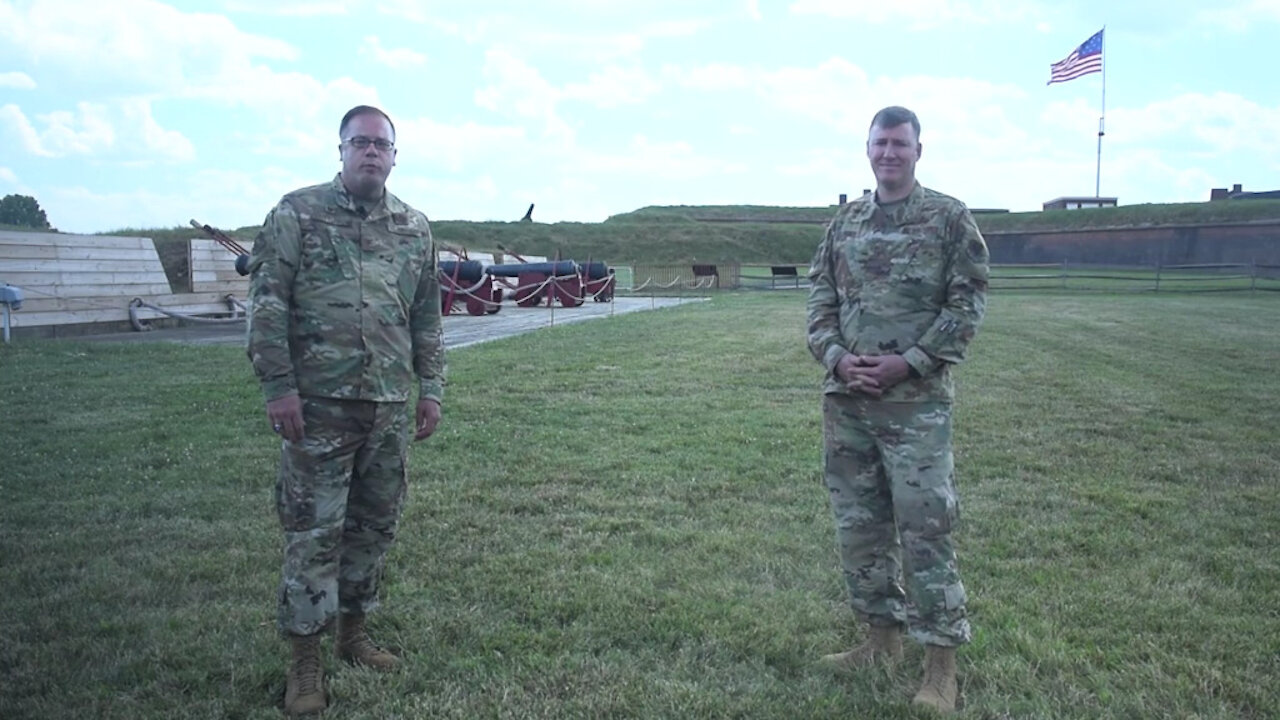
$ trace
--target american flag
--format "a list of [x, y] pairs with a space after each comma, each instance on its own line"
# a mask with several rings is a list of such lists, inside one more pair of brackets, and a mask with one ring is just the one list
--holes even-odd
[[1051, 76], [1048, 84], [1070, 81], [1088, 74], [1103, 71], [1103, 30], [1100, 30], [1074, 50], [1064, 59], [1051, 65]]

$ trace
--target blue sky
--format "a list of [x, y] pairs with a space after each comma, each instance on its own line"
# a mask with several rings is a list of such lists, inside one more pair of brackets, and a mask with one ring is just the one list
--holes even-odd
[[388, 187], [435, 219], [516, 220], [533, 201], [535, 221], [595, 221], [649, 204], [827, 205], [873, 184], [864, 153], [867, 122], [877, 108], [897, 103], [917, 110], [923, 124], [920, 181], [977, 207], [1034, 210], [1054, 196], [1094, 194], [1101, 74], [1047, 87], [1049, 66], [1106, 25], [1106, 121], [1100, 193], [1126, 204], [1207, 200], [1211, 187], [1280, 188], [1280, 0], [1053, 2], [1030, 0], [921, 0], [914, 2], [839, 0], [412, 2], [405, 0], [202, 0], [0, 1], [0, 193], [33, 194], [60, 230], [78, 232], [185, 225], [190, 217], [228, 228], [257, 224], [285, 191], [330, 179], [338, 169], [337, 122], [352, 104], [378, 104], [397, 122], [399, 157]]

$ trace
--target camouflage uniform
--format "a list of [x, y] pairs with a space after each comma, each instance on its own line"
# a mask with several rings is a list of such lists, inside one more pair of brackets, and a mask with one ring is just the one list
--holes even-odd
[[[872, 192], [841, 207], [829, 226], [808, 274], [812, 287], [807, 303], [809, 348], [828, 371], [824, 384], [824, 474], [834, 515], [841, 558], [853, 608], [865, 622], [879, 626], [906, 624], [912, 637], [924, 644], [954, 646], [970, 640], [965, 598], [950, 534], [959, 513], [951, 444], [952, 364], [959, 363], [983, 316], [988, 273], [988, 250], [967, 208], [957, 200], [917, 185], [904, 201], [881, 206]], [[911, 369], [911, 376], [876, 398], [849, 390], [835, 374], [837, 363], [847, 353], [862, 355], [902, 354]], [[902, 587], [905, 548], [906, 590]]]
[[442, 400], [445, 374], [435, 247], [426, 217], [388, 192], [373, 208], [360, 208], [337, 176], [331, 183], [301, 189], [285, 196], [267, 217], [254, 245], [250, 268], [248, 352], [268, 402], [296, 392], [302, 400], [305, 437], [300, 443], [284, 441], [276, 491], [277, 511], [286, 536], [279, 606], [279, 628], [286, 633], [305, 636], [324, 630], [338, 612], [362, 614], [377, 606], [377, 584], [385, 553], [393, 540], [407, 486], [406, 457], [410, 425], [407, 406], [414, 374], [419, 378], [419, 398]]

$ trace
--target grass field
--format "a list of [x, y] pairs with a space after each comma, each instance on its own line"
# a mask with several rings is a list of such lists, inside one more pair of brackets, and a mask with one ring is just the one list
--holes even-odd
[[[1020, 291], [1131, 293], [1193, 293], [1251, 291], [1280, 292], [1280, 266], [1232, 264], [1150, 267], [1050, 264], [1030, 265], [996, 264], [990, 266], [990, 286], [995, 292]], [[770, 265], [741, 265], [738, 274], [739, 287], [743, 289], [775, 289], [807, 287], [807, 264], [792, 265], [797, 276], [773, 277]], [[619, 288], [629, 288], [620, 275]], [[631, 268], [623, 266], [632, 278]]]
[[[412, 487], [399, 541], [391, 554], [375, 634], [404, 651], [408, 666], [390, 677], [329, 663], [333, 718], [909, 718], [922, 653], [913, 647], [902, 667], [847, 678], [824, 674], [813, 660], [858, 640], [843, 591], [820, 471], [819, 372], [803, 346], [803, 292], [723, 294], [703, 303], [571, 325], [455, 351], [443, 426], [412, 453]], [[976, 638], [959, 656], [965, 718], [1267, 718], [1280, 709], [1280, 447], [1279, 296], [1270, 293], [1197, 296], [997, 293], [960, 379], [956, 419], [962, 524], [957, 537]], [[280, 541], [271, 501], [276, 451], [244, 353], [234, 348], [28, 341], [0, 347], [0, 399], [7, 425], [0, 439], [0, 718], [274, 718], [282, 694], [286, 649], [272, 628]]]

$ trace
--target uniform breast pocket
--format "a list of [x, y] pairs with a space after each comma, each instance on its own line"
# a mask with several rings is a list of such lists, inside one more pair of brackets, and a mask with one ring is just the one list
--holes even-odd
[[421, 237], [417, 232], [397, 231], [393, 229], [390, 235], [391, 242], [385, 252], [380, 254], [381, 261], [385, 263], [386, 276], [394, 281], [401, 295], [408, 301], [412, 301], [417, 288], [420, 275], [426, 267], [430, 267], [429, 244], [421, 242]]
[[890, 276], [891, 282], [901, 294], [924, 299], [937, 299], [942, 290], [942, 259], [936, 246], [923, 240], [916, 239], [904, 246], [901, 252], [892, 258]]
[[350, 241], [347, 236], [351, 231], [351, 225], [339, 222], [313, 219], [308, 223], [304, 223], [299, 272], [311, 279], [333, 282], [344, 279], [354, 279], [356, 275], [354, 264], [351, 260], [349, 251]]

